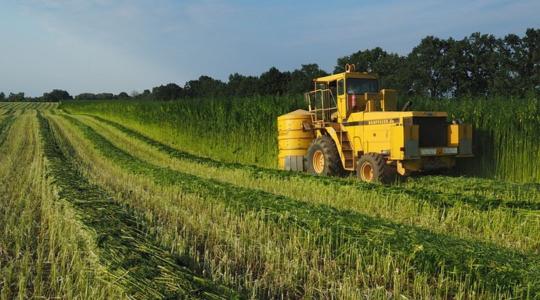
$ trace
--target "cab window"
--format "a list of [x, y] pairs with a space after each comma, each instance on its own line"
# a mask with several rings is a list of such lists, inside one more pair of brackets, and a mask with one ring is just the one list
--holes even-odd
[[336, 81], [332, 81], [330, 82], [329, 83], [328, 88], [330, 89], [333, 95], [336, 95], [336, 87], [337, 83]]
[[317, 83], [316, 85], [316, 89], [322, 89], [320, 90], [327, 89], [327, 84], [323, 83]]
[[342, 80], [338, 80], [337, 85], [337, 94], [339, 95], [343, 95], [344, 93], [345, 88], [344, 87], [344, 80], [340, 79]]
[[367, 92], [370, 93], [374, 93], [379, 92], [378, 81], [375, 79], [352, 78], [351, 78], [347, 78], [347, 94], [363, 94]]

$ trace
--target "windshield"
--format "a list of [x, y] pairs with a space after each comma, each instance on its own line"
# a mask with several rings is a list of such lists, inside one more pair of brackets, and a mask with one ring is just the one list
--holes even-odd
[[379, 82], [375, 79], [352, 78], [351, 78], [348, 78], [346, 83], [347, 93], [348, 94], [363, 94], [367, 92], [379, 92], [378, 83]]

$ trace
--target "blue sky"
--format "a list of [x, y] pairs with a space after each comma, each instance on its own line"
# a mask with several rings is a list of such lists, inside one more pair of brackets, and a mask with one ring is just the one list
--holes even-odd
[[512, 1], [461, 0], [447, 1], [389, 1], [230, 1], [210, 0], [188, 1], [157, 0], [153, 1], [130, 0], [0, 0], [0, 92], [24, 92], [35, 97], [54, 88], [67, 89], [70, 93], [138, 91], [168, 82], [184, 83], [203, 74], [224, 80], [232, 73], [257, 75], [273, 66], [283, 70], [292, 70], [306, 63], [318, 63], [324, 70], [331, 71], [337, 58], [359, 50], [379, 46], [388, 51], [406, 54], [426, 35], [461, 38], [477, 31], [503, 36], [509, 33], [523, 34], [527, 27], [540, 27], [540, 0]]

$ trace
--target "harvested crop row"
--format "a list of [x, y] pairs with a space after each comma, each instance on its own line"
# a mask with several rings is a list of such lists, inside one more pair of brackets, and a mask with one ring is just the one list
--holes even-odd
[[489, 201], [487, 206], [494, 207], [498, 206], [511, 208], [531, 210], [539, 210], [540, 200], [540, 183], [515, 183], [498, 180], [493, 180], [474, 177], [461, 178], [457, 177], [426, 176], [415, 178], [411, 178], [405, 183], [406, 187], [414, 190], [427, 188], [434, 192], [451, 193], [459, 197], [463, 195]]
[[18, 102], [14, 103], [5, 103], [5, 107], [7, 107], [11, 108], [15, 110], [22, 110], [26, 105], [26, 103], [21, 102]]
[[5, 117], [5, 116], [14, 114], [15, 110], [10, 106], [5, 106], [4, 108], [0, 109], [0, 117]]
[[[162, 228], [160, 236], [164, 237], [164, 242], [170, 244], [178, 251], [188, 251], [200, 261], [204, 262], [212, 276], [234, 284], [256, 298], [271, 298], [280, 295], [286, 298], [310, 297], [326, 298], [337, 295], [347, 299], [360, 294], [375, 296], [385, 294], [387, 290], [375, 287], [388, 285], [407, 274], [394, 272], [387, 267], [392, 265], [392, 257], [380, 257], [374, 252], [369, 262], [362, 262], [346, 270], [325, 254], [333, 251], [328, 243], [322, 244], [301, 229], [294, 227], [288, 227], [282, 230], [263, 220], [265, 215], [264, 211], [240, 215], [233, 211], [228, 211], [225, 206], [216, 199], [202, 198], [195, 194], [188, 194], [173, 186], [162, 186], [154, 184], [152, 179], [126, 172], [101, 156], [87, 140], [69, 123], [59, 118], [54, 118], [60, 128], [77, 150], [79, 161], [84, 162], [88, 174], [104, 186], [108, 186], [129, 204], [147, 212], [151, 216], [155, 216]], [[420, 293], [427, 291], [424, 277], [416, 277], [414, 288]], [[357, 274], [362, 274], [366, 267], [370, 267], [370, 271], [359, 279]], [[396, 292], [401, 288], [397, 285]]]
[[57, 109], [59, 105], [59, 103], [51, 102], [47, 102], [49, 103], [43, 103], [42, 105], [42, 109], [45, 110], [50, 110]]
[[[68, 160], [57, 143], [47, 120], [40, 116], [41, 132], [45, 140], [45, 153], [51, 164], [51, 172], [55, 179], [55, 183], [60, 189], [59, 196], [71, 203], [78, 212], [83, 223], [96, 232], [100, 261], [105, 264], [117, 283], [124, 288], [127, 294], [134, 298], [147, 299], [176, 298], [184, 297], [197, 298], [234, 298], [234, 292], [210, 282], [194, 273], [189, 269], [190, 265], [183, 262], [185, 258], [173, 256], [156, 241], [137, 212], [132, 211], [112, 200], [108, 194], [97, 186], [90, 183], [78, 172], [73, 163]], [[63, 151], [69, 151], [68, 147]]]
[[[406, 262], [402, 270], [408, 270], [410, 277], [427, 275], [431, 278], [438, 276], [448, 270], [470, 290], [473, 286], [480, 289], [485, 288], [494, 292], [506, 291], [519, 292], [539, 292], [529, 284], [538, 280], [538, 265], [535, 258], [480, 242], [453, 238], [412, 227], [385, 221], [352, 212], [338, 211], [325, 205], [312, 205], [289, 198], [251, 189], [243, 188], [152, 165], [134, 157], [117, 148], [90, 128], [74, 119], [70, 118], [71, 122], [78, 127], [90, 141], [95, 144], [103, 156], [133, 173], [147, 176], [164, 185], [176, 185], [184, 191], [203, 196], [210, 199], [216, 199], [241, 214], [250, 212], [263, 210], [267, 213], [265, 221], [289, 228], [295, 226], [307, 231], [323, 243], [331, 243], [329, 255], [352, 257], [364, 256], [371, 257], [375, 253], [391, 255], [400, 262]], [[493, 268], [503, 264], [505, 268]]]
[[16, 118], [12, 115], [8, 115], [0, 119], [0, 145], [2, 145], [5, 141], [10, 128], [15, 119]]
[[[164, 227], [160, 234], [167, 237], [166, 242], [174, 244], [178, 241], [188, 241], [188, 245], [181, 243], [177, 248], [189, 247], [194, 255], [207, 262], [214, 277], [234, 282], [258, 298], [268, 298], [280, 295], [286, 298], [308, 297], [327, 298], [333, 297], [346, 298], [371, 297], [379, 298], [402, 294], [414, 298], [424, 298], [433, 296], [446, 297], [450, 294], [461, 295], [477, 294], [484, 295], [477, 287], [472, 288], [465, 282], [457, 283], [443, 274], [435, 278], [420, 272], [415, 272], [408, 261], [385, 253], [367, 251], [363, 253], [350, 247], [344, 240], [337, 240], [342, 243], [337, 245], [325, 234], [329, 229], [320, 227], [312, 232], [288, 222], [289, 216], [263, 210], [252, 211], [242, 214], [222, 201], [226, 194], [202, 198], [195, 193], [186, 194], [182, 186], [154, 184], [152, 179], [146, 176], [129, 173], [117, 167], [112, 160], [104, 159], [87, 140], [81, 138], [82, 134], [62, 118], [55, 117], [59, 127], [67, 136], [71, 144], [76, 145], [79, 161], [84, 162], [86, 173], [105, 186], [110, 186], [126, 203], [137, 206], [158, 218]], [[336, 251], [342, 253], [336, 256]]]
[[18, 116], [8, 131], [7, 139], [11, 142], [0, 145], [0, 299], [12, 299], [41, 298], [45, 299], [62, 298], [71, 299], [75, 298], [100, 299], [121, 298], [123, 293], [106, 282], [104, 277], [97, 276], [101, 269], [100, 265], [94, 260], [93, 249], [88, 236], [78, 223], [72, 211], [58, 200], [52, 188], [51, 180], [46, 174], [47, 165], [43, 153], [34, 111]]
[[57, 108], [59, 104], [57, 103], [51, 102], [47, 102], [49, 103], [43, 103], [41, 107], [44, 110], [50, 110], [55, 109]]
[[[519, 184], [483, 179], [440, 177], [434, 180], [422, 182], [422, 186], [416, 184], [410, 187], [406, 184], [399, 188], [379, 187], [354, 180], [340, 180], [336, 178], [319, 177], [315, 178], [301, 173], [287, 172], [248, 165], [218, 161], [212, 159], [191, 154], [161, 143], [115, 122], [96, 116], [88, 115], [100, 122], [112, 126], [126, 134], [150, 145], [161, 151], [181, 159], [190, 160], [196, 163], [209, 165], [213, 167], [241, 169], [258, 174], [262, 172], [268, 176], [292, 178], [297, 177], [320, 181], [328, 184], [355, 185], [362, 189], [374, 189], [381, 193], [406, 193], [416, 197], [421, 198], [433, 205], [445, 207], [452, 206], [457, 202], [462, 202], [480, 210], [487, 210], [499, 207], [534, 209], [539, 209], [540, 203], [540, 184]], [[441, 189], [442, 182], [447, 188], [449, 179], [452, 183], [450, 187], [451, 191]], [[486, 184], [494, 188], [495, 195], [490, 191], [485, 189]], [[440, 194], [448, 194], [448, 196]]]
[[[290, 197], [304, 201], [325, 204], [341, 209], [345, 209], [425, 228], [441, 233], [487, 241], [506, 247], [533, 252], [540, 251], [540, 246], [536, 237], [540, 228], [540, 217], [528, 214], [517, 214], [512, 210], [497, 208], [482, 210], [469, 209], [468, 204], [462, 205], [458, 203], [442, 208], [434, 206], [431, 197], [461, 199], [454, 190], [449, 189], [433, 192], [425, 187], [416, 192], [409, 187], [397, 188], [370, 185], [349, 180], [316, 177], [240, 165], [223, 163], [190, 155], [152, 140], [117, 124], [89, 117], [76, 116], [76, 118], [100, 133], [116, 146], [150, 163], [186, 172], [198, 176]], [[533, 190], [528, 193], [522, 192], [520, 196], [530, 196], [537, 195]], [[503, 200], [507, 203], [518, 203], [518, 200]], [[426, 200], [432, 205], [425, 205]], [[437, 186], [432, 184], [433, 189]]]
[[16, 108], [17, 110], [21, 110], [23, 111], [29, 109], [35, 109], [36, 107], [36, 105], [41, 105], [39, 104], [28, 102], [21, 102]]

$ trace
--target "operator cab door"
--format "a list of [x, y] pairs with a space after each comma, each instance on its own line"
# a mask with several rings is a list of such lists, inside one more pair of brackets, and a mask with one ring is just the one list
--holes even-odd
[[345, 81], [344, 79], [341, 79], [337, 80], [337, 96], [338, 110], [339, 114], [338, 121], [340, 123], [348, 117], [346, 98], [345, 87]]
[[[364, 126], [360, 125], [364, 119], [364, 112], [360, 109], [361, 105], [360, 100], [351, 88], [352, 87], [347, 86], [347, 82], [345, 80], [341, 80], [343, 89], [342, 93], [338, 96], [341, 102], [343, 107], [344, 117], [344, 122], [347, 124], [346, 129], [349, 134], [349, 138], [351, 139], [352, 147], [357, 151], [363, 149], [362, 141], [364, 134]], [[338, 82], [338, 87], [340, 86]]]

